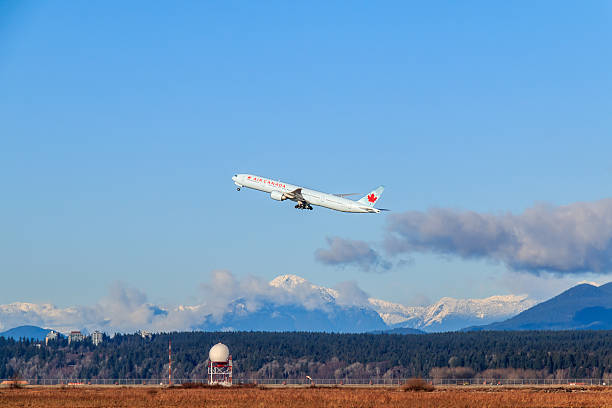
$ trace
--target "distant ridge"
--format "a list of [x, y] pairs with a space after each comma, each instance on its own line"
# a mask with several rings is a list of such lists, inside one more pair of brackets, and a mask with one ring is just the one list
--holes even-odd
[[489, 330], [582, 330], [586, 329], [601, 330], [612, 330], [612, 282], [596, 287], [589, 284], [580, 284], [569, 289], [547, 301], [538, 304], [507, 320], [482, 326], [468, 327], [466, 331]]
[[16, 327], [0, 333], [0, 337], [11, 338], [17, 340], [23, 338], [27, 339], [44, 340], [46, 336], [50, 330], [41, 328], [36, 326], [25, 325], [23, 326]]
[[427, 332], [418, 329], [408, 328], [393, 328], [395, 329], [391, 329], [368, 332], [371, 334], [395, 334], [402, 335], [423, 334], [427, 334]]

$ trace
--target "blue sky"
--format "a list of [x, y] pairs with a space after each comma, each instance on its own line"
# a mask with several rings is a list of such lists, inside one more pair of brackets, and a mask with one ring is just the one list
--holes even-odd
[[265, 2], [1, 2], [0, 6], [0, 272], [0, 304], [16, 301], [51, 302], [60, 305], [85, 304], [98, 300], [117, 279], [145, 292], [156, 302], [189, 303], [214, 269], [226, 269], [238, 276], [255, 275], [266, 279], [292, 272], [324, 286], [352, 279], [374, 297], [408, 303], [445, 296], [477, 297], [520, 292], [543, 297], [581, 280], [610, 280], [610, 274], [571, 274], [561, 278], [510, 271], [503, 263], [424, 253], [410, 254], [410, 262], [381, 275], [349, 266], [340, 268], [317, 264], [313, 254], [333, 235], [376, 244], [384, 238], [387, 216], [342, 214], [319, 208], [305, 213], [253, 191], [236, 192], [230, 177], [239, 172], [252, 173], [334, 193], [366, 192], [381, 183], [387, 186], [380, 205], [398, 212], [439, 207], [497, 214], [519, 213], [539, 202], [561, 205], [610, 198], [612, 135], [612, 6], [606, 1], [576, 2]]

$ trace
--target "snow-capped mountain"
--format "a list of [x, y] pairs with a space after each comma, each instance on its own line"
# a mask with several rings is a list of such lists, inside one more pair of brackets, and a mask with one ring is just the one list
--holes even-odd
[[16, 303], [0, 305], [0, 331], [24, 325], [33, 325], [65, 332], [76, 329], [87, 331], [100, 330], [108, 332], [131, 332], [142, 329], [156, 331], [181, 330], [232, 330], [365, 332], [404, 328], [418, 329], [429, 332], [458, 330], [470, 326], [483, 325], [509, 318], [533, 306], [536, 302], [524, 296], [494, 296], [483, 299], [463, 299], [443, 298], [429, 306], [408, 306], [369, 297], [355, 285], [342, 283], [333, 289], [316, 285], [296, 275], [281, 275], [269, 282], [256, 279], [242, 282], [232, 281], [231, 277], [223, 276], [219, 287], [211, 291], [222, 296], [207, 296], [200, 304], [165, 307], [148, 303], [145, 295], [136, 291], [118, 288], [113, 295], [92, 306], [77, 306], [60, 308], [50, 304]]
[[203, 324], [197, 326], [198, 329], [215, 330], [253, 330], [276, 331], [316, 331], [339, 332], [358, 332], [381, 331], [388, 328], [378, 313], [366, 305], [343, 303], [340, 291], [315, 285], [298, 276], [292, 275], [282, 275], [269, 282], [270, 291], [254, 296], [238, 298], [231, 303], [222, 317], [216, 319], [212, 316], [207, 316]]
[[318, 292], [323, 300], [330, 302], [334, 302], [338, 297], [338, 291], [333, 289], [315, 285], [303, 278], [296, 275], [292, 275], [280, 275], [269, 282], [270, 286], [271, 286], [293, 292], [302, 288], [307, 288]]
[[534, 306], [537, 302], [524, 295], [507, 295], [503, 296], [493, 296], [481, 299], [458, 299], [446, 297], [431, 305], [424, 307], [408, 307], [375, 299], [371, 299], [373, 307], [390, 326], [397, 327], [406, 327], [417, 328], [428, 332], [449, 331], [458, 330], [468, 326], [485, 324], [506, 319]]
[[[421, 306], [405, 306], [399, 303], [395, 303], [373, 298], [368, 298], [369, 302], [372, 308], [379, 313], [381, 317], [389, 326], [396, 327], [401, 327], [404, 323], [420, 319], [424, 316], [427, 310], [427, 307]], [[408, 328], [412, 326], [404, 326]]]
[[[429, 306], [407, 306], [373, 298], [368, 298], [368, 307], [377, 312], [386, 324], [391, 327], [403, 327], [414, 328], [430, 332], [458, 330], [467, 326], [487, 324], [493, 322], [507, 319], [535, 305], [536, 301], [530, 299], [525, 295], [506, 295], [504, 296], [493, 296], [482, 299], [458, 299], [446, 297]], [[299, 276], [291, 275], [281, 275], [271, 281], [270, 285], [292, 291], [304, 284], [320, 292], [323, 297], [337, 299], [338, 291], [312, 284]]]

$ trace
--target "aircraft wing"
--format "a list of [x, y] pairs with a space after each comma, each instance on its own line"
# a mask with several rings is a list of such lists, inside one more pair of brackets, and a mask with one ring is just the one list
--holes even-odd
[[307, 202], [307, 200], [301, 195], [302, 188], [299, 188], [289, 193], [285, 193], [284, 195], [291, 200], [298, 201]]

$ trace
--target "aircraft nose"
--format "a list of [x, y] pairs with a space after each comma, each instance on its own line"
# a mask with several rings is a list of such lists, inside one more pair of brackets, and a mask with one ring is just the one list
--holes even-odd
[[236, 182], [238, 177], [237, 175], [234, 175], [232, 178], [233, 181]]

